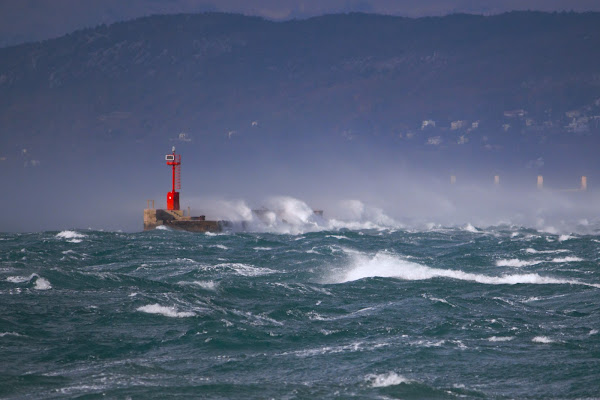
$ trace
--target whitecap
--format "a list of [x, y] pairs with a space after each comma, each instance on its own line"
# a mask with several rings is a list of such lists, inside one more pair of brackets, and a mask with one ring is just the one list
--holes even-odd
[[47, 290], [52, 288], [52, 287], [49, 281], [35, 273], [34, 273], [29, 276], [10, 276], [6, 278], [6, 282], [17, 283], [22, 283], [29, 282], [33, 279], [36, 278], [34, 285], [34, 289], [39, 290]]
[[339, 276], [333, 277], [333, 283], [342, 283], [354, 281], [365, 278], [374, 277], [394, 278], [412, 281], [439, 278], [447, 278], [468, 281], [472, 281], [484, 284], [498, 285], [505, 284], [575, 284], [596, 287], [600, 288], [600, 284], [594, 284], [573, 280], [560, 279], [551, 277], [541, 276], [535, 273], [523, 274], [513, 274], [497, 276], [492, 276], [465, 272], [461, 270], [442, 269], [430, 267], [403, 259], [387, 252], [379, 252], [371, 257], [361, 254], [351, 255], [352, 260], [350, 268]]
[[501, 342], [510, 341], [514, 339], [514, 337], [507, 337], [509, 336], [503, 337], [499, 337], [493, 336], [489, 338], [488, 337], [488, 341], [493, 342]]
[[558, 239], [559, 242], [562, 242], [568, 240], [574, 239], [576, 238], [575, 236], [567, 235], [560, 235]]
[[270, 247], [254, 247], [253, 249], [257, 251], [269, 251], [273, 249]]
[[465, 231], [473, 233], [480, 233], [480, 230], [479, 230], [471, 224], [469, 223], [461, 229], [463, 229]]
[[536, 250], [532, 248], [528, 248], [524, 250], [524, 251], [530, 254], [551, 254], [568, 252], [570, 251], [565, 249], [549, 250]]
[[410, 383], [411, 381], [403, 376], [398, 374], [394, 372], [390, 372], [386, 374], [371, 374], [366, 376], [367, 382], [373, 387], [386, 387], [393, 386], [405, 383]]
[[528, 261], [517, 259], [501, 259], [496, 261], [496, 266], [516, 267], [516, 268], [520, 267], [536, 265], [544, 261], [535, 260], [529, 261]]
[[44, 278], [38, 276], [35, 283], [34, 288], [34, 289], [39, 290], [48, 290], [52, 288], [52, 287], [49, 281]]
[[62, 239], [67, 239], [68, 242], [73, 243], [81, 243], [83, 238], [87, 237], [85, 235], [75, 231], [67, 230], [65, 231], [61, 231], [54, 237]]
[[170, 231], [170, 230], [167, 226], [163, 225], [160, 225], [155, 228], [157, 230], [161, 230]]
[[539, 297], [533, 296], [528, 298], [524, 300], [522, 301], [526, 303], [530, 302], [537, 301], [538, 301], [542, 299], [541, 297]]
[[208, 247], [223, 249], [221, 250], [226, 250], [230, 249], [226, 246], [219, 244], [215, 244], [217, 245], [211, 245]]
[[180, 318], [187, 317], [191, 317], [196, 314], [192, 312], [180, 312], [174, 307], [163, 306], [158, 304], [151, 304], [143, 306], [137, 308], [137, 311], [143, 312], [145, 313], [162, 315], [168, 317], [175, 317]]
[[553, 343], [556, 341], [546, 336], [537, 336], [532, 339], [532, 342], [537, 343], [541, 343], [546, 344]]
[[57, 234], [56, 236], [57, 238], [70, 239], [77, 239], [86, 237], [86, 235], [80, 233], [75, 231], [67, 230], [66, 231], [62, 231]]
[[552, 259], [552, 262], [555, 263], [561, 263], [576, 262], [583, 261], [583, 259], [578, 257], [570, 256], [569, 257], [557, 258]]
[[25, 276], [10, 276], [6, 278], [7, 283], [8, 282], [15, 283], [21, 283], [28, 282], [32, 279], [38, 275], [35, 274], [33, 274], [27, 277]]

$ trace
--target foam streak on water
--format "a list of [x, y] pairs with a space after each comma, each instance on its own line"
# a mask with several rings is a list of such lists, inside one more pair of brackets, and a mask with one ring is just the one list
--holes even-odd
[[[88, 230], [0, 235], [0, 397], [10, 399], [75, 398], [314, 398], [325, 399], [348, 398], [595, 398], [600, 392], [600, 334], [600, 267], [598, 263], [600, 235], [573, 234], [566, 236], [519, 227], [429, 226], [424, 229], [405, 229], [376, 209], [370, 209], [358, 201], [345, 204], [352, 222], [319, 219], [304, 205], [288, 198], [278, 198], [269, 206], [283, 211], [252, 232], [205, 234], [160, 230], [138, 233], [101, 232]], [[231, 204], [238, 214], [248, 217], [244, 204]]]

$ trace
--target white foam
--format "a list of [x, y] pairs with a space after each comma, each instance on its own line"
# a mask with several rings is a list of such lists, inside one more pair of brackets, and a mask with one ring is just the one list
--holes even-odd
[[590, 336], [593, 335], [598, 334], [598, 330], [597, 329], [594, 329], [590, 330], [589, 334]]
[[526, 303], [530, 302], [537, 301], [538, 301], [542, 299], [541, 297], [539, 297], [533, 296], [528, 298], [524, 300], [522, 301]]
[[552, 259], [552, 262], [555, 263], [575, 262], [583, 261], [583, 259], [578, 257], [570, 256], [569, 257], [557, 258]]
[[514, 337], [499, 337], [493, 336], [489, 338], [488, 337], [488, 341], [493, 342], [501, 342], [510, 341], [514, 339]]
[[75, 231], [65, 230], [67, 231], [62, 231], [57, 234], [56, 237], [59, 238], [70, 239], [79, 238], [83, 238], [87, 236]]
[[196, 314], [192, 312], [180, 312], [174, 307], [163, 306], [158, 304], [152, 304], [150, 305], [142, 306], [137, 308], [137, 311], [143, 312], [145, 313], [162, 315], [168, 317], [176, 317], [178, 318], [191, 317]]
[[600, 288], [600, 284], [593, 284], [577, 281], [541, 276], [535, 273], [494, 276], [464, 272], [459, 270], [433, 268], [403, 259], [387, 252], [379, 252], [372, 256], [358, 254], [350, 255], [351, 259], [350, 268], [340, 276], [334, 277], [334, 283], [343, 283], [371, 277], [381, 277], [396, 278], [406, 280], [426, 280], [440, 277], [496, 285], [507, 284], [511, 285], [518, 284], [575, 284], [596, 287]]
[[6, 278], [7, 283], [8, 282], [15, 283], [21, 283], [28, 282], [32, 279], [38, 275], [35, 274], [33, 274], [27, 277], [25, 276], [10, 276]]
[[532, 248], [528, 248], [524, 250], [524, 251], [530, 254], [554, 254], [568, 252], [570, 251], [565, 249], [551, 250], [536, 250]]
[[371, 374], [366, 376], [366, 380], [370, 383], [372, 387], [385, 387], [398, 385], [404, 383], [410, 383], [411, 381], [403, 376], [398, 374], [394, 372], [390, 372], [386, 374]]
[[461, 229], [463, 229], [465, 231], [473, 233], [480, 233], [480, 231], [471, 224], [469, 223]]
[[80, 233], [75, 231], [67, 230], [66, 231], [62, 231], [58, 233], [55, 237], [57, 238], [64, 239], [69, 239], [68, 241], [72, 243], [79, 243], [83, 241], [81, 239], [86, 237], [86, 235]]
[[257, 251], [269, 251], [273, 249], [270, 247], [254, 247], [253, 249]]
[[542, 343], [546, 344], [553, 343], [556, 341], [544, 336], [537, 336], [532, 339], [532, 342], [537, 343]]
[[435, 341], [429, 340], [419, 340], [409, 343], [412, 345], [429, 348], [432, 347], [440, 347], [446, 343], [446, 341], [444, 340], [439, 340]]
[[52, 287], [49, 281], [44, 278], [38, 276], [35, 282], [34, 289], [39, 290], [48, 290], [52, 288]]
[[569, 235], [560, 235], [558, 240], [561, 242], [568, 240], [575, 239], [576, 237]]
[[22, 283], [29, 282], [33, 279], [36, 278], [34, 285], [34, 289], [39, 290], [47, 290], [52, 288], [52, 287], [49, 281], [35, 273], [34, 273], [29, 276], [10, 276], [6, 278], [6, 282], [17, 283]]
[[159, 230], [164, 230], [168, 231], [170, 230], [167, 226], [163, 225], [160, 225], [158, 226], [154, 229]]
[[219, 244], [215, 244], [217, 245], [212, 245], [208, 247], [223, 249], [221, 250], [226, 250], [230, 249], [226, 246]]
[[528, 261], [516, 259], [501, 259], [496, 261], [496, 266], [517, 267], [532, 266], [540, 263], [543, 262], [538, 260]]

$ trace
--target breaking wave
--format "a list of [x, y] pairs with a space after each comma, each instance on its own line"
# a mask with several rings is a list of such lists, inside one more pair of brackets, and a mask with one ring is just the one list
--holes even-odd
[[386, 387], [398, 385], [404, 383], [410, 383], [410, 380], [394, 372], [391, 372], [386, 374], [371, 374], [366, 376], [367, 382], [373, 387]]
[[545, 336], [537, 336], [532, 339], [532, 342], [537, 343], [541, 343], [546, 344], [555, 343], [555, 340], [552, 339]]
[[576, 280], [562, 279], [544, 276], [535, 273], [521, 274], [510, 274], [498, 276], [493, 276], [466, 272], [459, 270], [433, 268], [403, 259], [386, 251], [370, 256], [356, 252], [350, 254], [351, 262], [349, 270], [334, 278], [334, 283], [344, 283], [372, 277], [394, 278], [411, 281], [426, 280], [436, 278], [446, 278], [467, 281], [471, 281], [483, 284], [497, 285], [532, 284], [566, 284], [592, 286], [600, 288], [600, 284], [587, 283]]
[[151, 305], [142, 306], [137, 308], [137, 312], [138, 311], [151, 314], [156, 314], [168, 317], [174, 317], [178, 318], [191, 317], [196, 315], [192, 312], [185, 312], [179, 311], [174, 307], [164, 306], [157, 304], [149, 304]]
[[527, 261], [516, 259], [501, 259], [497, 261], [496, 262], [496, 266], [518, 267], [530, 266], [539, 264], [543, 262], [539, 260]]
[[515, 338], [510, 336], [500, 337], [493, 336], [489, 338], [488, 337], [488, 341], [493, 342], [503, 342], [510, 341], [514, 339]]
[[61, 239], [65, 239], [70, 242], [73, 243], [79, 243], [83, 241], [81, 240], [87, 236], [78, 232], [69, 230], [65, 230], [58, 233], [55, 237]]
[[34, 287], [37, 290], [48, 290], [52, 288], [52, 287], [49, 281], [44, 278], [38, 276], [35, 282]]
[[22, 283], [29, 282], [35, 278], [34, 289], [39, 290], [48, 290], [52, 288], [50, 282], [46, 279], [34, 273], [29, 276], [10, 276], [6, 278], [6, 282], [17, 283]]
[[465, 231], [473, 233], [480, 233], [480, 231], [475, 227], [471, 224], [469, 223], [461, 229], [463, 229]]

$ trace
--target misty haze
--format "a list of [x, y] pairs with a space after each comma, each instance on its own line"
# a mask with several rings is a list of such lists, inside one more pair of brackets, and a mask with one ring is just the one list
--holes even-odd
[[104, 398], [595, 398], [600, 391], [598, 357], [600, 353], [600, 174], [600, 15], [595, 4], [555, 2], [490, 3], [426, 1], [418, 6], [386, 1], [305, 3], [258, 1], [256, 7], [230, 0], [218, 5], [207, 2], [63, 2], [64, 14], [56, 14], [56, 4], [40, 0], [36, 11], [30, 3], [6, 4], [0, 51], [0, 177], [4, 187], [0, 211], [0, 398]]

